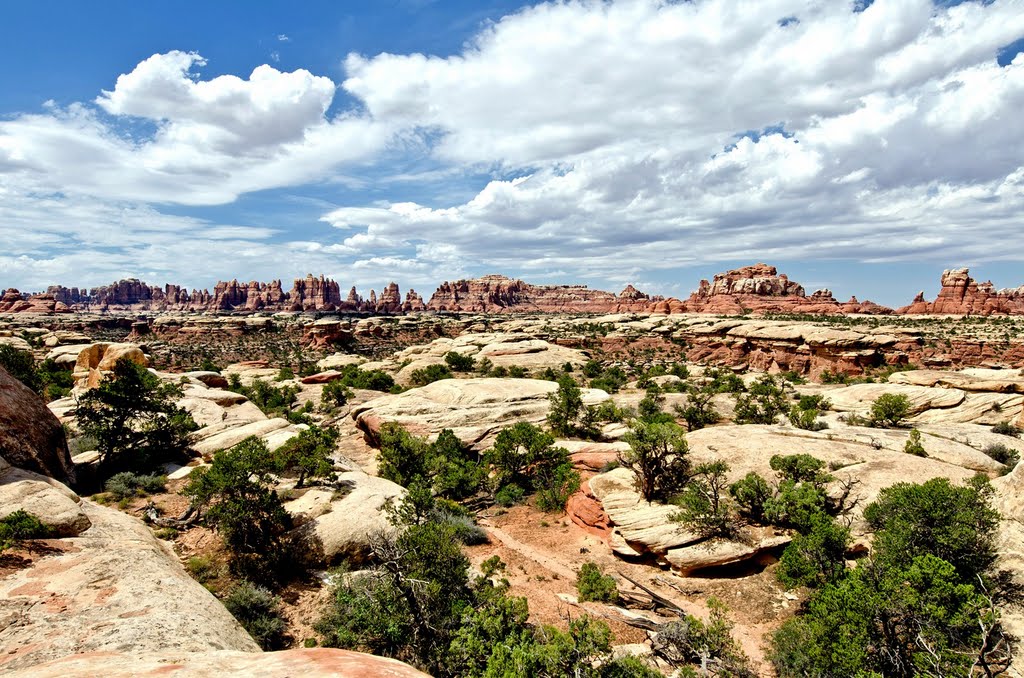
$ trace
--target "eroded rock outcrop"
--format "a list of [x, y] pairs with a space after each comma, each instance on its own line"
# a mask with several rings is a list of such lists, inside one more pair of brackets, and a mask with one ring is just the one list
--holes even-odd
[[990, 281], [980, 283], [970, 277], [968, 268], [945, 270], [940, 279], [940, 291], [934, 302], [926, 302], [923, 292], [919, 293], [912, 303], [897, 310], [898, 314], [977, 315], [989, 315], [998, 314], [1019, 315], [1024, 314], [1024, 286], [1014, 288], [997, 290]]
[[456, 312], [497, 313], [549, 312], [554, 313], [609, 313], [644, 310], [650, 304], [651, 298], [629, 286], [618, 296], [608, 292], [590, 289], [582, 285], [533, 285], [518, 279], [511, 279], [501, 275], [488, 275], [477, 279], [445, 282], [434, 292], [426, 306], [428, 310]]
[[[385, 395], [354, 407], [351, 413], [357, 424], [371, 442], [379, 441], [379, 430], [384, 423], [397, 422], [414, 434], [432, 438], [448, 427], [462, 441], [479, 451], [487, 449], [501, 429], [521, 420], [539, 424], [545, 420], [550, 410], [549, 395], [558, 389], [554, 382], [532, 379], [472, 378], [468, 379], [446, 379], [397, 394]], [[609, 398], [605, 392], [595, 389], [583, 389], [584, 404], [595, 405]]]
[[824, 289], [807, 296], [803, 287], [783, 274], [779, 274], [775, 266], [760, 263], [728, 271], [715, 275], [712, 281], [701, 280], [698, 289], [685, 301], [672, 298], [655, 303], [648, 309], [655, 313], [709, 313], [729, 315], [738, 315], [748, 313], [799, 313], [829, 315], [852, 313], [890, 313], [892, 310], [870, 302], [859, 303], [854, 297], [844, 305], [836, 301], [830, 290]]
[[11, 465], [70, 484], [75, 483], [75, 475], [64, 432], [59, 421], [48, 409], [40, 397], [0, 367], [0, 456]]

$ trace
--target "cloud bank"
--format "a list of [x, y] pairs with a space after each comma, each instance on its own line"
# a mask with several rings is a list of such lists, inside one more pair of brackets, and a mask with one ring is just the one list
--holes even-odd
[[[229, 74], [203, 80], [201, 55], [175, 51], [146, 59], [91, 102], [0, 119], [0, 277], [33, 282], [77, 270], [142, 272], [159, 269], [169, 279], [194, 279], [166, 232], [186, 233], [202, 263], [240, 275], [308, 255], [308, 267], [358, 280], [396, 279], [418, 284], [487, 271], [586, 278], [614, 285], [704, 262], [751, 260], [933, 261], [948, 264], [1024, 260], [1020, 218], [1024, 204], [1024, 54], [996, 61], [1001, 49], [1024, 36], [1024, 0], [937, 6], [928, 0], [878, 0], [860, 12], [850, 3], [816, 0], [617, 1], [541, 3], [487, 25], [457, 55], [441, 58], [418, 54], [344, 57], [343, 91], [355, 103], [339, 114], [329, 114], [339, 84], [304, 70], [285, 73], [263, 64], [243, 79]], [[301, 239], [271, 225], [242, 226], [171, 216], [168, 206], [226, 205], [251, 192], [314, 184], [332, 201], [330, 181], [367, 172], [381, 177], [393, 169], [403, 177], [385, 185], [388, 201], [352, 202], [322, 214], [322, 222], [340, 229], [332, 241]], [[400, 169], [417, 161], [431, 165], [423, 181], [438, 190], [432, 200], [409, 201], [405, 193], [417, 179]], [[227, 262], [210, 254], [230, 247], [256, 255]], [[447, 199], [446, 181], [472, 191], [468, 200]], [[119, 237], [96, 241], [105, 224], [113, 224]], [[73, 228], [65, 215], [88, 214]]]

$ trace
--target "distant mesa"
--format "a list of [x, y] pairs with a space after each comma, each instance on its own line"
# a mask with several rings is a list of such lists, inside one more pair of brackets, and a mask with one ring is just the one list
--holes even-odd
[[751, 313], [803, 313], [821, 315], [833, 315], [858, 313], [877, 314], [892, 314], [892, 310], [869, 301], [859, 302], [854, 296], [846, 303], [839, 303], [828, 289], [818, 290], [808, 297], [803, 287], [777, 271], [776, 267], [761, 263], [714, 275], [713, 281], [701, 280], [698, 289], [685, 301], [673, 298], [654, 303], [650, 309], [656, 313], [706, 313], [732, 315]]
[[539, 312], [546, 313], [596, 313], [641, 312], [646, 311], [652, 300], [649, 296], [640, 292], [630, 285], [626, 287], [620, 295], [598, 290], [593, 290], [584, 285], [533, 285], [518, 279], [513, 279], [500, 275], [489, 275], [475, 279], [441, 283], [426, 305], [428, 310], [450, 312], [495, 313]]
[[997, 290], [991, 281], [980, 283], [971, 278], [967, 268], [944, 270], [940, 280], [941, 287], [938, 295], [934, 302], [925, 301], [923, 292], [919, 293], [910, 305], [897, 309], [895, 313], [904, 314], [991, 315], [995, 314], [1018, 315], [1024, 314], [1024, 286]]
[[177, 285], [151, 286], [136, 279], [121, 280], [111, 284], [86, 290], [75, 287], [50, 286], [44, 294], [24, 295], [15, 289], [8, 289], [0, 299], [0, 313], [52, 313], [82, 311], [130, 311], [249, 312], [261, 311], [334, 312], [362, 312], [382, 314], [396, 314], [426, 310], [421, 296], [410, 288], [403, 300], [397, 283], [389, 284], [379, 297], [373, 289], [366, 300], [352, 287], [345, 299], [341, 298], [339, 284], [332, 279], [310, 275], [294, 280], [291, 291], [284, 291], [281, 281], [261, 282], [218, 281], [211, 292], [205, 289], [189, 291]]
[[0, 313], [63, 313], [81, 311], [158, 311], [248, 313], [260, 311], [322, 312], [400, 314], [423, 311], [470, 313], [577, 313], [740, 314], [793, 313], [819, 315], [870, 314], [1024, 315], [1024, 287], [996, 290], [991, 282], [977, 283], [966, 268], [947, 270], [942, 274], [940, 295], [932, 302], [926, 301], [922, 292], [908, 305], [896, 310], [853, 296], [846, 302], [837, 301], [827, 288], [807, 294], [804, 287], [768, 264], [760, 263], [716, 274], [711, 281], [701, 280], [696, 291], [685, 299], [650, 296], [628, 284], [619, 294], [591, 289], [584, 285], [536, 285], [497, 274], [442, 283], [427, 302], [412, 288], [403, 295], [394, 281], [379, 292], [372, 290], [364, 298], [353, 285], [343, 298], [338, 283], [321, 275], [295, 279], [290, 290], [285, 291], [280, 280], [261, 282], [219, 281], [211, 291], [182, 288], [178, 285], [152, 286], [133, 278], [90, 289], [51, 285], [45, 293], [28, 295], [9, 288], [0, 297]]

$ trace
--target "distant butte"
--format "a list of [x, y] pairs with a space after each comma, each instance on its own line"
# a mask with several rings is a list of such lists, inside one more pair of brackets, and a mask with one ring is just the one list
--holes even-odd
[[134, 278], [87, 290], [53, 285], [45, 293], [30, 295], [11, 288], [0, 294], [0, 313], [55, 313], [125, 311], [250, 313], [255, 312], [318, 312], [400, 314], [423, 311], [469, 313], [596, 313], [717, 314], [724, 315], [786, 313], [817, 315], [842, 315], [851, 314], [1024, 315], [1024, 287], [996, 290], [991, 282], [977, 283], [966, 268], [947, 270], [942, 274], [940, 295], [932, 302], [926, 302], [922, 292], [908, 305], [895, 310], [853, 297], [842, 303], [826, 288], [807, 295], [804, 287], [768, 264], [760, 263], [716, 274], [711, 281], [701, 280], [696, 291], [685, 299], [650, 296], [628, 284], [619, 294], [591, 289], [584, 285], [536, 285], [497, 274], [442, 283], [427, 302], [411, 288], [403, 297], [397, 284], [392, 282], [379, 293], [372, 289], [365, 298], [353, 286], [343, 298], [338, 283], [321, 275], [295, 279], [290, 291], [285, 292], [280, 279], [269, 282], [220, 281], [210, 290], [187, 290], [177, 285], [151, 286]]

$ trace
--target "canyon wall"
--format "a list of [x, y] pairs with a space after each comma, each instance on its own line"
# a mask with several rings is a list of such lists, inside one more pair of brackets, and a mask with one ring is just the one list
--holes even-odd
[[629, 285], [618, 295], [603, 291], [590, 289], [583, 285], [533, 285], [518, 279], [512, 279], [499, 275], [490, 275], [475, 279], [441, 283], [426, 305], [427, 309], [435, 311], [485, 313], [514, 313], [533, 312], [556, 313], [595, 313], [642, 312], [647, 311], [652, 299]]

